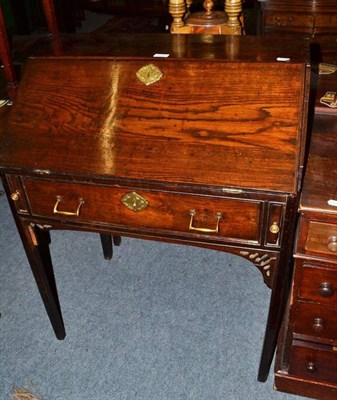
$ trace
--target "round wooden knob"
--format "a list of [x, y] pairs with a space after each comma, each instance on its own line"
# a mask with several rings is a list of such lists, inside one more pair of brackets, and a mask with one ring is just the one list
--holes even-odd
[[327, 282], [323, 282], [320, 284], [319, 291], [318, 290], [319, 294], [322, 297], [330, 297], [334, 294], [333, 285]]
[[312, 326], [312, 330], [317, 333], [320, 333], [324, 331], [325, 327], [325, 321], [321, 318], [315, 318], [313, 323]]
[[309, 362], [307, 365], [306, 369], [308, 373], [312, 373], [311, 374], [316, 372], [317, 370], [317, 369], [314, 363], [313, 362]]
[[337, 236], [330, 236], [328, 239], [328, 250], [335, 253], [337, 252]]

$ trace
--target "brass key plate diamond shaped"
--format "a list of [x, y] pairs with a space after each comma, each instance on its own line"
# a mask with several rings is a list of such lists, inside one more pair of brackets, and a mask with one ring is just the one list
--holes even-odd
[[121, 201], [125, 206], [131, 210], [136, 212], [145, 209], [148, 205], [148, 201], [143, 197], [135, 192], [131, 192], [126, 194], [121, 198]]
[[163, 75], [163, 74], [160, 69], [153, 64], [149, 64], [139, 69], [136, 74], [137, 78], [143, 83], [148, 86], [160, 80]]

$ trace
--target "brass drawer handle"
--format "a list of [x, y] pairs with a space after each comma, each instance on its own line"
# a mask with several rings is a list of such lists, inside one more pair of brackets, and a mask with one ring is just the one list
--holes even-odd
[[79, 203], [76, 211], [75, 212], [63, 211], [58, 210], [58, 207], [59, 205], [62, 201], [62, 196], [58, 196], [60, 195], [56, 196], [56, 202], [54, 206], [53, 212], [54, 214], [58, 214], [70, 216], [77, 216], [77, 218], [80, 214], [80, 211], [81, 207], [84, 202], [85, 201], [81, 198], [79, 198]]
[[193, 226], [194, 218], [195, 214], [196, 216], [196, 211], [191, 209], [189, 213], [190, 217], [189, 230], [191, 230], [206, 233], [218, 233], [219, 231], [219, 227], [220, 219], [222, 218], [222, 214], [221, 212], [217, 212], [216, 215], [217, 220], [215, 229], [207, 228], [198, 228]]

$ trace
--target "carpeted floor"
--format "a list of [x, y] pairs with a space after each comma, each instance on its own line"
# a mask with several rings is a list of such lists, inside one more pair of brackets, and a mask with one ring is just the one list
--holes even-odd
[[270, 292], [263, 283], [259, 271], [247, 261], [237, 257], [210, 250], [123, 238], [121, 247], [115, 248], [114, 260], [110, 261], [103, 260], [98, 234], [52, 231], [52, 253], [67, 335], [63, 342], [55, 338], [30, 270], [5, 197], [0, 199], [0, 244], [0, 351], [1, 357], [0, 380], [0, 400], [9, 400], [14, 387], [30, 389], [41, 398], [50, 400], [243, 400], [299, 399], [299, 397], [273, 391], [273, 374], [266, 383], [258, 383], [256, 379]]

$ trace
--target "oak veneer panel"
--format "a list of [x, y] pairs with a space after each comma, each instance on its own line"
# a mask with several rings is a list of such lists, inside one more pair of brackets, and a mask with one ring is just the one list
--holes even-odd
[[149, 60], [95, 60], [33, 59], [28, 62], [8, 127], [8, 134], [2, 142], [1, 164], [13, 167], [39, 168], [54, 173], [64, 173], [76, 171], [79, 175], [92, 174], [109, 177], [114, 176], [133, 179], [148, 179], [166, 182], [194, 183], [221, 186], [237, 186], [270, 191], [295, 192], [298, 182], [299, 157], [297, 146], [302, 139], [300, 133], [304, 93], [305, 65], [288, 63], [222, 63], [214, 61], [151, 60], [163, 73], [162, 80], [148, 87], [138, 80], [135, 74], [139, 68], [147, 64]]

